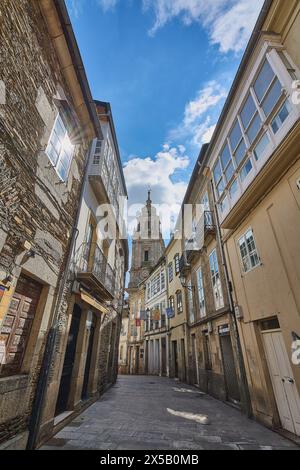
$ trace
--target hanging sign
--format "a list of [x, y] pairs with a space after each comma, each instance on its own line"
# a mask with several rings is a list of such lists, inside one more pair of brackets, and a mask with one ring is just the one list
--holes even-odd
[[6, 289], [5, 288], [4, 286], [0, 286], [0, 304], [1, 302], [3, 297]]
[[159, 309], [154, 309], [152, 312], [152, 320], [155, 321], [160, 321], [161, 316], [160, 311]]
[[145, 321], [147, 318], [147, 312], [143, 310], [141, 310], [140, 313], [140, 319], [141, 321]]

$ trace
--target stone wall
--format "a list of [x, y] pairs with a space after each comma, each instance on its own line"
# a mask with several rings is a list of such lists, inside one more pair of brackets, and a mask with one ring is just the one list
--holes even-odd
[[[0, 7], [1, 28], [0, 33], [0, 60], [1, 80], [5, 87], [5, 98], [0, 106], [0, 219], [1, 239], [0, 266], [0, 282], [5, 283], [9, 276], [10, 291], [6, 295], [12, 295], [22, 269], [45, 285], [44, 312], [41, 316], [36, 333], [35, 343], [31, 345], [32, 353], [27, 362], [26, 372], [28, 379], [26, 386], [21, 385], [19, 378], [0, 377], [0, 388], [5, 388], [4, 393], [0, 395], [0, 443], [26, 430], [42, 358], [45, 340], [58, 287], [65, 268], [69, 246], [78, 206], [85, 157], [89, 142], [84, 138], [77, 146], [67, 182], [63, 184], [59, 179], [45, 152], [57, 112], [55, 98], [66, 99], [71, 107], [72, 100], [68, 93], [44, 20], [40, 12], [38, 2], [31, 0], [2, 0]], [[65, 291], [65, 297], [60, 314], [61, 323], [66, 322], [66, 310], [69, 293]], [[28, 259], [24, 246], [31, 246], [35, 253], [35, 257]], [[6, 312], [1, 309], [0, 327]], [[17, 396], [22, 392], [22, 400], [20, 405]]]

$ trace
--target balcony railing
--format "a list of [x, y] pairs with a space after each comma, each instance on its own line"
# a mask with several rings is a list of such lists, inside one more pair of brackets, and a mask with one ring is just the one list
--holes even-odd
[[104, 300], [111, 300], [114, 298], [115, 284], [115, 275], [104, 254], [100, 247], [97, 243], [83, 243], [80, 252], [76, 268], [78, 280], [84, 283], [91, 289], [101, 294]]
[[190, 239], [187, 240], [185, 246], [186, 255], [181, 257], [180, 262], [180, 271], [185, 271], [187, 262], [191, 261], [194, 255], [198, 254], [203, 248], [205, 244], [206, 239], [209, 234], [214, 234], [215, 230], [214, 216], [212, 211], [204, 211]]

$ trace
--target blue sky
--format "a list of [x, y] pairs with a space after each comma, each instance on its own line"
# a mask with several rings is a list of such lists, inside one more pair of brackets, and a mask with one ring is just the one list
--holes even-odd
[[184, 195], [189, 177], [202, 144], [209, 141], [246, 45], [264, 0], [66, 0], [94, 98], [111, 102], [129, 193], [129, 203], [140, 203], [145, 200], [147, 188], [151, 184], [154, 203], [170, 205], [176, 214]]

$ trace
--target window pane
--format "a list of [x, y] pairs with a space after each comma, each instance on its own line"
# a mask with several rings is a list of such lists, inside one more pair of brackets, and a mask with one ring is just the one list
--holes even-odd
[[216, 165], [215, 164], [214, 173], [214, 179], [216, 184], [218, 183], [222, 175], [222, 171], [219, 159]]
[[289, 115], [290, 113], [290, 105], [288, 101], [286, 101], [283, 106], [273, 120], [271, 125], [274, 133], [276, 134]]
[[228, 145], [226, 145], [221, 155], [222, 166], [224, 170], [225, 169], [231, 158]]
[[235, 150], [240, 141], [242, 137], [242, 134], [239, 123], [237, 120], [236, 122], [229, 137], [232, 150], [233, 151]]
[[222, 213], [223, 213], [228, 209], [229, 205], [228, 201], [228, 197], [227, 196], [221, 201], [220, 206]]
[[268, 93], [262, 105], [264, 111], [267, 117], [270, 114], [277, 103], [282, 94], [282, 87], [278, 79], [276, 79], [276, 80], [272, 86], [270, 91]]
[[266, 149], [270, 142], [268, 137], [267, 134], [265, 134], [257, 145], [254, 150], [254, 153], [256, 160], [259, 160], [263, 155]]
[[264, 64], [254, 85], [254, 89], [257, 97], [260, 102], [261, 102], [267, 90], [275, 75], [268, 61], [266, 60]]
[[255, 139], [261, 128], [261, 120], [259, 115], [258, 112], [254, 119], [249, 128], [247, 134], [247, 135], [249, 139], [251, 145]]
[[241, 118], [245, 129], [247, 129], [248, 126], [252, 118], [257, 110], [253, 99], [251, 95], [249, 94], [248, 98], [241, 112]]
[[253, 167], [252, 164], [251, 160], [249, 159], [242, 169], [240, 174], [241, 176], [241, 180], [243, 181], [248, 175], [251, 171]]
[[234, 157], [235, 155], [235, 160], [237, 165], [239, 165], [244, 158], [247, 150], [244, 140], [244, 138], [238, 147], [236, 151]]

